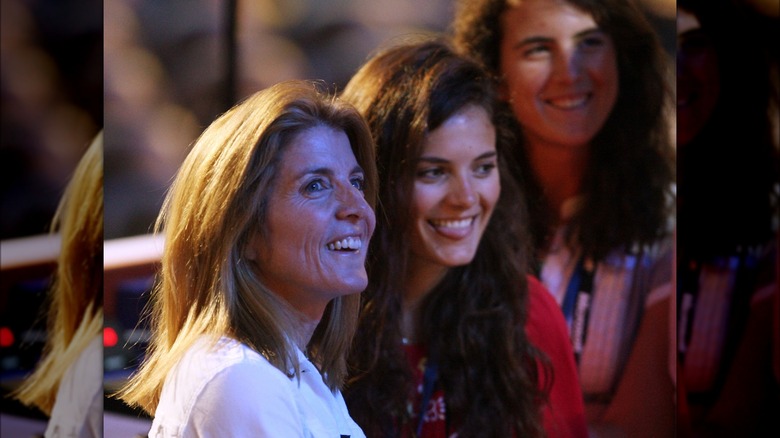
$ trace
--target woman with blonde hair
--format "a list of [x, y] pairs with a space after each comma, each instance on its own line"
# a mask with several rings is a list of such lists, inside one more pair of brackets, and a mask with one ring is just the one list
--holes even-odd
[[102, 304], [103, 274], [103, 133], [99, 132], [81, 159], [62, 197], [52, 223], [52, 231], [60, 234], [61, 246], [49, 299], [47, 322], [47, 338], [42, 357], [33, 373], [12, 395], [25, 404], [35, 406], [51, 417], [44, 436], [64, 435], [86, 437], [102, 437], [102, 342], [103, 308]]
[[365, 255], [376, 220], [372, 209], [376, 191], [376, 172], [370, 131], [355, 109], [304, 81], [287, 81], [254, 94], [215, 120], [195, 143], [171, 187], [157, 223], [157, 231], [164, 229], [165, 243], [159, 280], [152, 297], [152, 340], [143, 364], [119, 395], [130, 405], [139, 406], [155, 417], [149, 436], [315, 436], [363, 436], [361, 429], [351, 420], [339, 390], [346, 374], [346, 355], [355, 329], [361, 292], [366, 286]]

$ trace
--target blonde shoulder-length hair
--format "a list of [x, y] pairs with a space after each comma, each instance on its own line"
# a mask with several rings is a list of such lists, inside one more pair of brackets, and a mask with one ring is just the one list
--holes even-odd
[[[269, 199], [285, 148], [298, 133], [322, 125], [342, 130], [347, 136], [358, 163], [364, 170], [366, 179], [365, 196], [371, 207], [375, 205], [377, 177], [372, 138], [366, 122], [353, 107], [323, 90], [319, 83], [307, 81], [286, 81], [257, 92], [216, 119], [198, 138], [181, 167], [166, 198], [156, 225], [158, 233], [164, 229], [165, 243], [158, 280], [151, 300], [152, 336], [144, 363], [117, 396], [153, 415], [158, 403], [165, 377], [195, 341], [205, 335], [215, 341], [222, 336], [232, 337], [260, 353], [274, 366], [291, 377], [300, 375], [297, 357], [290, 335], [295, 328], [294, 309], [264, 285], [244, 256], [245, 247], [253, 235], [264, 233]], [[346, 355], [352, 340], [359, 310], [359, 293], [336, 298], [330, 302], [306, 349], [307, 355], [319, 366], [326, 384], [334, 391], [340, 388], [346, 375]]]
[[66, 371], [93, 340], [101, 334], [103, 323], [102, 293], [103, 289], [103, 134], [101, 130], [96, 136], [80, 160], [64, 192], [52, 221], [52, 232], [59, 233], [61, 245], [54, 274], [54, 280], [48, 294], [47, 323], [47, 338], [41, 358], [35, 370], [12, 395], [22, 403], [35, 406], [50, 416], [60, 383]]

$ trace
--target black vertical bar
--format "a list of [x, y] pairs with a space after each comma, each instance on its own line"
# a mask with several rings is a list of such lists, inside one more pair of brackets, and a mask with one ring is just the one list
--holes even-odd
[[235, 104], [236, 94], [237, 64], [237, 6], [238, 0], [226, 0], [225, 23], [225, 66], [225, 79], [224, 100], [223, 105], [225, 111]]

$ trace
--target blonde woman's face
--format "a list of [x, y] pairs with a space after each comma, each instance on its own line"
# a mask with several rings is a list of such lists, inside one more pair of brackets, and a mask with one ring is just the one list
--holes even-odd
[[247, 257], [256, 261], [262, 281], [274, 292], [284, 298], [298, 310], [314, 319], [319, 319], [327, 303], [337, 296], [362, 292], [368, 284], [365, 263], [369, 240], [375, 228], [375, 215], [365, 200], [363, 190], [364, 174], [353, 153], [348, 139], [344, 132], [323, 126], [316, 126], [298, 134], [285, 150], [275, 185], [269, 200], [267, 220], [267, 239], [256, 236], [247, 250]]

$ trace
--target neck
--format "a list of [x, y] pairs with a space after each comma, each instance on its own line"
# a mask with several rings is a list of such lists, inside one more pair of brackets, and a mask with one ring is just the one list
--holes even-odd
[[589, 156], [589, 148], [587, 144], [581, 147], [569, 147], [541, 142], [528, 139], [528, 148], [529, 158], [533, 172], [543, 191], [545, 197], [558, 216], [560, 221], [561, 207], [565, 201], [581, 193], [583, 179]]
[[292, 341], [296, 344], [301, 351], [306, 352], [306, 348], [310, 341], [320, 321], [320, 318], [314, 319], [300, 312], [296, 312], [293, 316], [294, 320], [294, 332], [291, 336]]
[[418, 329], [417, 324], [421, 302], [445, 276], [449, 268], [441, 265], [426, 262], [413, 255], [410, 259], [410, 269], [406, 279], [405, 284], [402, 306], [402, 317], [401, 326], [403, 337], [413, 342], [417, 340], [417, 335]]

